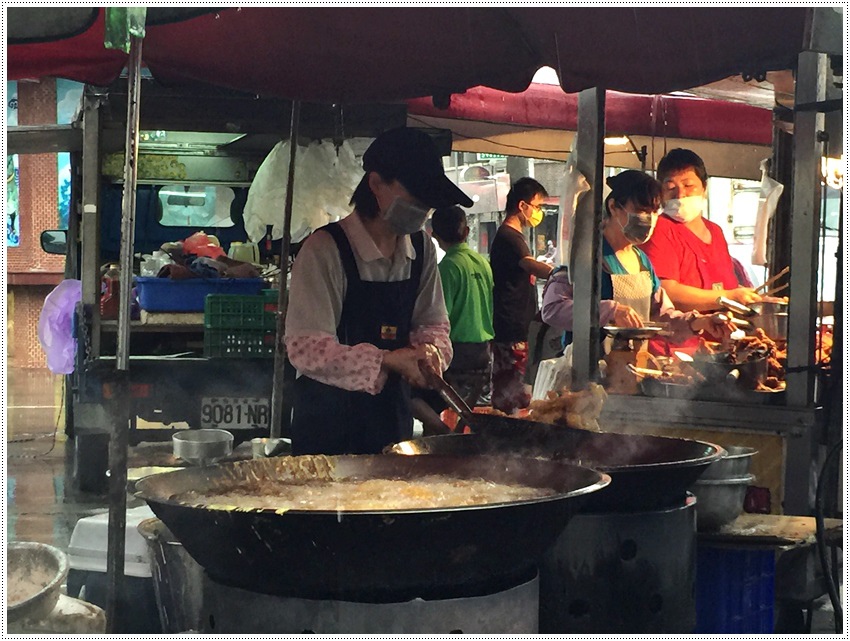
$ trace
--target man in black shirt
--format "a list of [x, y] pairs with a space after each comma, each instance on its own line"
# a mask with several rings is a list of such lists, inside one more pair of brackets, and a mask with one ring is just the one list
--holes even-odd
[[507, 197], [506, 218], [497, 232], [490, 250], [490, 260], [494, 281], [494, 359], [492, 379], [492, 404], [494, 408], [509, 414], [520, 408], [526, 408], [530, 401], [530, 390], [523, 381], [528, 355], [527, 339], [529, 326], [538, 309], [535, 279], [548, 277], [553, 267], [534, 259], [523, 233], [524, 228], [537, 226], [543, 219], [543, 201], [548, 195], [544, 187], [533, 178], [522, 178], [513, 185]]

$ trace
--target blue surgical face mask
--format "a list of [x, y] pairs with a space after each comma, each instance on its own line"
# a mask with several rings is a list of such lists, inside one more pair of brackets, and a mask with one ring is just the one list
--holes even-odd
[[427, 219], [433, 213], [433, 209], [424, 207], [400, 197], [396, 197], [383, 215], [383, 219], [387, 221], [397, 235], [407, 235], [422, 230]]

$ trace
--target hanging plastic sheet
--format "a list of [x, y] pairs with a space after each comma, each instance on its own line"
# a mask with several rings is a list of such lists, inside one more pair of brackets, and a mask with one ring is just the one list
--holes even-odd
[[585, 177], [579, 170], [575, 158], [575, 140], [574, 140], [565, 164], [565, 171], [566, 177], [560, 203], [560, 214], [557, 231], [557, 245], [555, 255], [556, 265], [569, 265], [569, 274], [574, 273], [572, 261], [572, 241], [575, 224], [575, 213], [579, 197], [591, 189]]
[[751, 261], [753, 265], [767, 265], [767, 245], [768, 225], [777, 208], [778, 201], [784, 189], [783, 185], [768, 176], [768, 158], [760, 162], [761, 178], [759, 200], [754, 231], [753, 248]]
[[81, 299], [81, 280], [68, 279], [63, 281], [47, 295], [38, 322], [37, 333], [39, 341], [45, 353], [48, 367], [53, 374], [69, 374], [74, 371], [77, 343], [73, 330], [73, 321], [76, 305]]
[[[291, 242], [300, 242], [313, 231], [348, 214], [350, 210], [349, 201], [363, 173], [348, 142], [343, 142], [338, 148], [330, 142], [313, 142], [308, 147], [299, 146], [296, 150], [294, 188], [291, 228]], [[282, 141], [275, 146], [260, 166], [249, 190], [244, 212], [244, 223], [248, 237], [254, 242], [259, 242], [266, 234], [267, 226], [272, 225], [272, 239], [282, 239], [285, 203], [287, 188], [286, 182], [289, 166], [289, 141]]]

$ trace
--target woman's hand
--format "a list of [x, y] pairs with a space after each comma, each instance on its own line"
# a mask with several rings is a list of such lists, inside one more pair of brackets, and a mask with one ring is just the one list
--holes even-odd
[[412, 386], [422, 388], [430, 388], [427, 377], [423, 372], [423, 368], [439, 375], [441, 370], [439, 353], [436, 347], [429, 344], [412, 346], [390, 351], [384, 352], [382, 366], [387, 370], [397, 373]]
[[762, 296], [755, 292], [754, 288], [744, 287], [739, 287], [724, 292], [725, 297], [744, 305], [760, 302], [762, 301]]
[[644, 323], [640, 316], [636, 313], [634, 309], [627, 305], [616, 303], [613, 319], [614, 319], [614, 325], [618, 327], [642, 327]]

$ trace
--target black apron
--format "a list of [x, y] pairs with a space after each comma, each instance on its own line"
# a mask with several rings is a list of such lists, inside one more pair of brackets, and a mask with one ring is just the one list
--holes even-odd
[[[322, 383], [303, 375], [296, 379], [291, 428], [292, 454], [379, 454], [386, 445], [412, 438], [413, 420], [410, 404], [410, 386], [397, 373], [390, 373], [385, 386], [379, 394], [345, 390]], [[347, 289], [337, 333], [340, 344], [351, 346], [362, 343], [370, 343], [382, 349], [393, 350], [408, 346], [413, 313], [421, 278], [424, 249], [424, 235], [421, 231], [410, 236], [416, 254], [408, 280], [393, 282], [368, 282], [361, 279], [349, 241], [337, 222], [323, 227], [336, 241], [347, 280]]]

